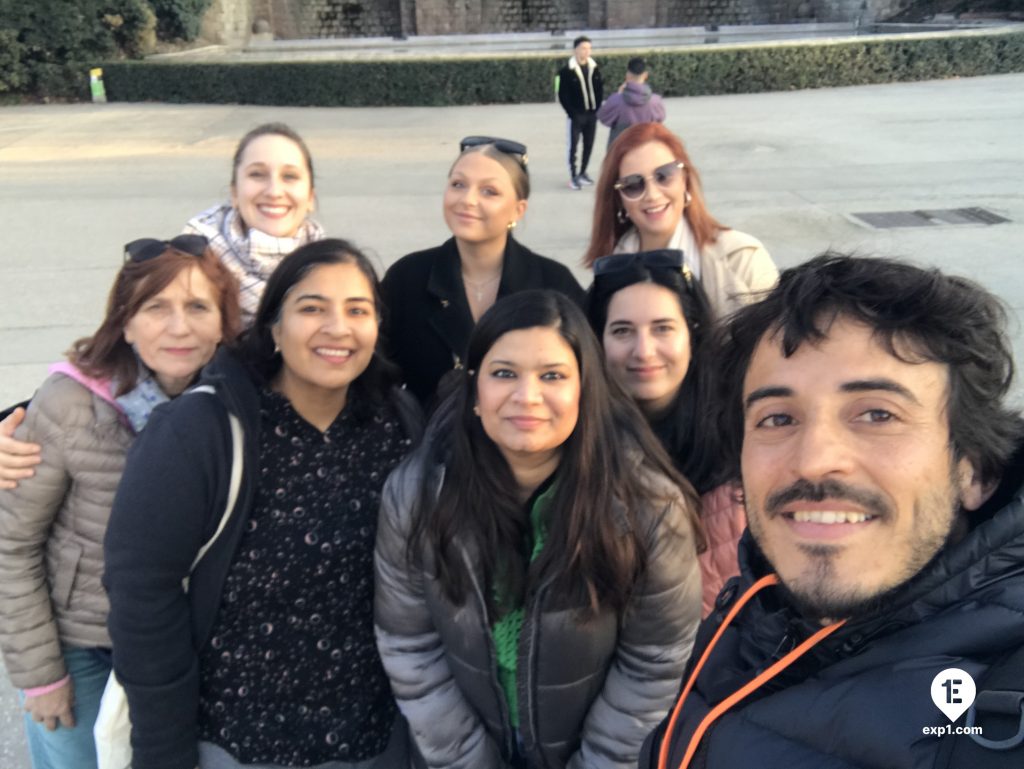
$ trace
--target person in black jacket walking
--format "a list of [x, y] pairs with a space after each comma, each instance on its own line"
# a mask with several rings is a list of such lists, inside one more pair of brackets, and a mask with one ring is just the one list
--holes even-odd
[[[593, 148], [597, 123], [597, 111], [603, 101], [603, 85], [601, 73], [595, 60], [590, 56], [592, 47], [590, 39], [585, 36], [579, 36], [573, 41], [574, 51], [567, 64], [558, 73], [558, 99], [568, 118], [568, 162], [570, 174], [569, 188], [575, 190], [594, 183], [586, 172]], [[582, 136], [582, 152], [579, 165], [576, 164], [576, 148]]]
[[[889, 259], [826, 254], [782, 273], [777, 287], [764, 300], [738, 310], [725, 329], [719, 355], [723, 437], [727, 444], [727, 469], [741, 473], [749, 527], [739, 545], [740, 576], [725, 587], [701, 628], [677, 706], [645, 744], [639, 768], [866, 769], [1024, 766], [1024, 745], [1007, 740], [1020, 730], [1020, 670], [1008, 686], [986, 682], [1024, 642], [1024, 420], [1007, 399], [1014, 370], [1004, 308], [996, 298], [971, 281]], [[974, 757], [949, 758], [965, 721], [982, 727], [984, 740], [965, 739]], [[940, 709], [936, 692], [963, 701], [958, 713]], [[979, 695], [969, 714], [969, 685], [974, 677]], [[982, 743], [1004, 739], [1011, 743], [991, 751]]]

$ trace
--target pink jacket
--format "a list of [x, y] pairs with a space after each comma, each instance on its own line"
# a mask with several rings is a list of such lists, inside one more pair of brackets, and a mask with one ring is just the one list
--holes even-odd
[[738, 498], [739, 490], [734, 484], [723, 484], [704, 494], [701, 499], [702, 505], [701, 517], [707, 539], [707, 550], [698, 556], [703, 583], [702, 600], [702, 618], [707, 617], [714, 607], [716, 598], [726, 581], [739, 573], [737, 550], [738, 542], [746, 526], [745, 508]]

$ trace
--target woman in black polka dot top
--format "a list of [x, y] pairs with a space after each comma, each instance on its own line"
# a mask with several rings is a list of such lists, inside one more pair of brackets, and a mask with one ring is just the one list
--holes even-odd
[[[183, 769], [243, 766], [364, 768], [407, 764], [405, 733], [375, 646], [373, 634], [373, 553], [381, 488], [389, 472], [408, 451], [420, 427], [414, 399], [392, 386], [391, 367], [376, 354], [379, 308], [376, 278], [366, 258], [344, 241], [328, 240], [302, 247], [285, 259], [270, 279], [253, 327], [236, 350], [221, 353], [202, 376], [214, 391], [177, 399], [181, 404], [154, 417], [132, 455], [115, 506], [107, 540], [107, 583], [112, 605], [110, 625], [117, 672], [127, 691], [133, 727], [134, 767]], [[187, 594], [181, 586], [199, 549], [217, 527], [226, 505], [232, 464], [229, 413], [239, 418], [244, 433], [244, 468], [238, 500], [221, 535], [192, 572]]]

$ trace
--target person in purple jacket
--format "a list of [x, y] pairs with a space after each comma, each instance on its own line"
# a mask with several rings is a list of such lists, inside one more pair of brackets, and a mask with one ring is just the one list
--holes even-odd
[[659, 95], [653, 93], [652, 89], [646, 82], [649, 74], [644, 59], [640, 57], [635, 57], [628, 60], [625, 80], [616, 93], [611, 96], [602, 104], [597, 113], [599, 121], [610, 128], [608, 143], [609, 148], [620, 133], [631, 125], [648, 122], [665, 122], [665, 111], [662, 99]]

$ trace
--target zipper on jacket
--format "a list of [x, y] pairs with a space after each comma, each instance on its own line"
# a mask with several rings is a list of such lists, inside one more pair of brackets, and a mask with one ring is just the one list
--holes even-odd
[[460, 549], [480, 605], [484, 631], [488, 646], [492, 689], [494, 690], [502, 717], [504, 752], [506, 756], [514, 756], [514, 735], [512, 729], [508, 704], [498, 676], [497, 654], [491, 629], [484, 593], [465, 547], [463, 545]]
[[542, 600], [553, 580], [550, 576], [532, 595], [527, 594], [526, 605], [529, 611], [524, 611], [524, 623], [520, 633], [517, 669], [522, 671], [523, 663], [526, 662], [526, 673], [525, 692], [527, 705], [525, 710], [519, 705], [520, 731], [526, 723], [530, 731], [531, 742], [536, 748], [536, 752], [543, 766], [547, 766], [534, 722], [540, 715], [535, 702], [537, 696], [534, 665], [538, 641]]

